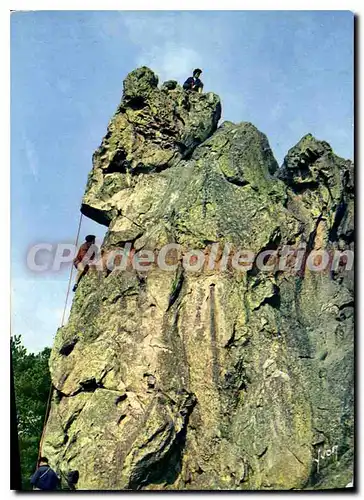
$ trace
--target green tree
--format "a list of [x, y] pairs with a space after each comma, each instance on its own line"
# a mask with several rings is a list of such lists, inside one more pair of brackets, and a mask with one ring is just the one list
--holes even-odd
[[50, 348], [45, 348], [41, 353], [28, 353], [26, 349], [22, 344], [21, 335], [11, 337], [11, 351], [13, 367], [17, 421], [22, 480], [22, 489], [31, 489], [30, 478], [36, 467], [38, 453], [38, 449], [41, 436], [51, 382], [48, 364], [49, 357], [51, 352]]

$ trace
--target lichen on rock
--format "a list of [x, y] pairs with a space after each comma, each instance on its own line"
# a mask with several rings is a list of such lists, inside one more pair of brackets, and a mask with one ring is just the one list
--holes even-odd
[[[129, 489], [196, 490], [308, 489], [345, 487], [353, 475], [353, 319], [353, 271], [296, 269], [289, 265], [283, 272], [275, 264], [263, 272], [255, 259], [245, 271], [237, 271], [230, 262], [224, 267], [223, 246], [254, 252], [275, 251], [279, 257], [287, 245], [298, 253], [304, 244], [303, 263], [311, 250], [348, 251], [354, 249], [354, 188], [353, 163], [336, 156], [329, 145], [308, 135], [289, 151], [280, 169], [265, 137], [251, 122], [218, 124], [222, 108], [217, 95], [185, 92], [173, 81], [158, 88], [158, 77], [145, 66], [132, 72], [125, 80], [123, 98], [95, 155], [82, 204], [82, 213], [108, 227], [102, 250], [106, 253], [129, 243], [134, 250], [159, 250], [171, 242], [184, 249], [174, 268], [167, 271], [155, 266], [149, 271], [91, 269], [81, 282], [74, 299], [68, 324], [57, 331], [50, 362], [54, 394], [42, 450], [58, 471], [79, 470], [78, 489], [107, 490]], [[180, 262], [192, 248], [208, 256], [217, 244], [216, 266], [189, 273]]]

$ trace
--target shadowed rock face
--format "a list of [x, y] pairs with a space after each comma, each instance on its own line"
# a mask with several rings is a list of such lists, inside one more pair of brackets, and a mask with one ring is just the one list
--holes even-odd
[[156, 76], [146, 67], [130, 73], [124, 83], [124, 97], [95, 156], [83, 202], [82, 212], [109, 228], [102, 247], [106, 253], [130, 242], [135, 250], [160, 250], [167, 243], [180, 244], [184, 255], [193, 248], [208, 254], [217, 246], [215, 268], [189, 272], [178, 258], [174, 270], [165, 271], [155, 266], [150, 270], [91, 270], [81, 282], [74, 299], [68, 324], [57, 332], [50, 363], [55, 390], [42, 451], [60, 471], [79, 470], [78, 489], [284, 489], [344, 487], [352, 479], [353, 452], [353, 274], [341, 269], [316, 272], [287, 260], [288, 269], [279, 269], [278, 259], [271, 255], [264, 271], [255, 260], [251, 269], [237, 271], [229, 260], [224, 267], [223, 246], [255, 252], [274, 251], [281, 258], [286, 244], [301, 254], [303, 265], [312, 250], [354, 250], [354, 186], [352, 163], [336, 156], [329, 145], [308, 135], [289, 151], [279, 170], [266, 137], [250, 123], [224, 123], [217, 129], [221, 103], [215, 94], [185, 93], [173, 82], [158, 89]]

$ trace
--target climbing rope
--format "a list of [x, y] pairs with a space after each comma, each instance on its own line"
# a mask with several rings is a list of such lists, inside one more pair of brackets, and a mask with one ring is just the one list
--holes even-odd
[[38, 463], [41, 456], [41, 452], [43, 443], [44, 433], [46, 423], [49, 415], [51, 400], [53, 393], [53, 389], [52, 382], [51, 384], [48, 397], [46, 411], [44, 420], [43, 425], [42, 433], [39, 445], [38, 457], [37, 462]]
[[[49, 416], [50, 408], [53, 392], [53, 386], [51, 382], [46, 409], [43, 425], [42, 433], [39, 445], [38, 458], [38, 463], [41, 456], [41, 453], [45, 431], [45, 427]], [[65, 303], [63, 311], [62, 319], [60, 327], [63, 327], [67, 306], [72, 279], [73, 271], [73, 264], [71, 268], [68, 284]], [[81, 211], [80, 215], [77, 233], [75, 243], [76, 250], [78, 247], [78, 243], [82, 221], [83, 215]]]
[[[68, 301], [73, 272], [73, 266], [72, 264], [71, 268], [67, 291], [65, 304], [61, 323], [61, 328], [64, 324], [64, 320], [66, 312]], [[78, 243], [79, 237], [82, 221], [83, 215], [81, 211], [80, 215], [77, 233], [75, 244], [76, 250], [78, 247]]]

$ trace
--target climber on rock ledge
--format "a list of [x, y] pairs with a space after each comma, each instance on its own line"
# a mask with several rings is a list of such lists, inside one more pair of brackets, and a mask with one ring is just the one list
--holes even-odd
[[193, 76], [188, 78], [184, 83], [183, 85], [183, 89], [186, 90], [195, 91], [201, 93], [202, 93], [203, 88], [203, 84], [199, 77], [201, 76], [202, 70], [198, 68], [196, 68], [193, 72]]
[[95, 244], [96, 237], [93, 235], [87, 235], [85, 239], [85, 243], [83, 243], [79, 249], [76, 257], [73, 262], [75, 266], [78, 271], [75, 284], [73, 288], [73, 292], [75, 292], [81, 279], [87, 272], [89, 268], [88, 264], [92, 262], [95, 258], [96, 252], [89, 249]]

